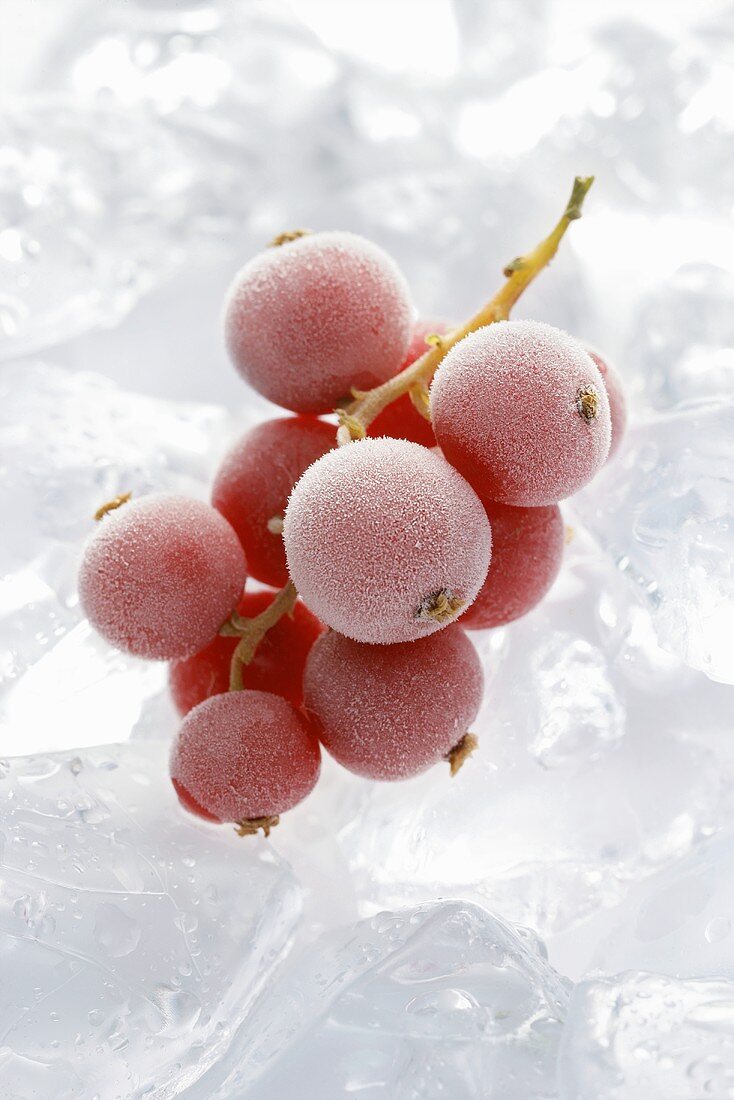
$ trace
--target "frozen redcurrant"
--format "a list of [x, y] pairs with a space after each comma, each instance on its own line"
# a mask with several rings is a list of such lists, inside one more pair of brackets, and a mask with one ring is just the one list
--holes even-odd
[[456, 626], [416, 642], [382, 646], [364, 645], [332, 631], [324, 635], [315, 644], [308, 659], [304, 683], [306, 708], [314, 717], [319, 738], [332, 756], [348, 769], [366, 777], [382, 780], [406, 779], [445, 759], [462, 741], [478, 711], [482, 699], [483, 675], [478, 655], [464, 632]]
[[517, 506], [538, 506], [557, 502], [583, 487], [598, 471], [607, 457], [610, 439], [610, 415], [606, 390], [598, 369], [585, 349], [563, 331], [536, 321], [504, 321], [474, 331], [454, 346], [439, 366], [431, 388], [430, 401], [434, 432], [446, 459], [462, 473], [483, 498]]
[[319, 776], [320, 754], [318, 742], [305, 716], [286, 700], [266, 692], [244, 690], [213, 696], [190, 711], [184, 719], [172, 748], [170, 763], [171, 779], [182, 803], [186, 808], [209, 819], [224, 822], [253, 823], [264, 820], [269, 822], [298, 803], [311, 791]]
[[609, 402], [611, 426], [611, 442], [608, 460], [612, 458], [618, 451], [626, 432], [628, 416], [627, 402], [622, 378], [616, 367], [611, 363], [605, 360], [593, 349], [587, 348], [589, 354], [597, 366], [604, 382]]
[[176, 496], [152, 495], [129, 502], [104, 516], [85, 548], [79, 574], [79, 594], [83, 610], [94, 627], [114, 646], [142, 657], [164, 659], [185, 657], [210, 642], [236, 603], [246, 579], [245, 557], [234, 530], [217, 511], [201, 501]]
[[337, 431], [333, 425], [313, 417], [298, 416], [265, 421], [248, 432], [228, 451], [216, 475], [212, 490], [212, 504], [228, 521], [236, 531], [245, 552], [250, 575], [263, 582], [280, 588], [288, 579], [282, 535], [268, 527], [270, 519], [282, 518], [291, 489], [306, 468], [335, 445]]
[[439, 455], [410, 441], [381, 438], [352, 442], [323, 456], [306, 471], [294, 488], [285, 514], [284, 535], [289, 572], [306, 605], [327, 625], [360, 642], [387, 643], [420, 639], [453, 621], [472, 601], [485, 579], [490, 556], [491, 536], [485, 510], [469, 484]]
[[463, 618], [462, 625], [468, 629], [495, 627], [511, 622], [531, 610], [545, 595], [558, 573], [562, 559], [564, 540], [564, 525], [559, 507], [555, 505], [525, 508], [485, 502], [492, 531], [492, 562], [486, 579], [476, 599]]
[[405, 354], [411, 336], [412, 308], [408, 285], [393, 260], [380, 247], [361, 237], [348, 232], [321, 232], [305, 236], [259, 254], [238, 273], [229, 291], [225, 308], [225, 334], [228, 351], [237, 369], [256, 390], [281, 407], [304, 413], [330, 412], [340, 401], [349, 398], [352, 387], [369, 390], [395, 374]]

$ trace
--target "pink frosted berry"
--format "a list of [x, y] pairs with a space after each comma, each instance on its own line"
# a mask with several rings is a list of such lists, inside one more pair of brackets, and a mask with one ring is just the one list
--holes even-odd
[[528, 508], [515, 507], [487, 501], [486, 507], [492, 530], [492, 563], [486, 579], [476, 599], [461, 622], [468, 630], [500, 626], [521, 617], [538, 604], [555, 580], [561, 565], [565, 535], [562, 515], [557, 505]]
[[493, 324], [468, 335], [450, 350], [436, 373], [431, 390], [431, 408], [435, 437], [446, 457], [471, 483], [483, 499], [519, 506], [538, 506], [557, 502], [580, 489], [597, 473], [608, 455], [611, 429], [607, 393], [598, 369], [583, 347], [561, 330], [536, 321], [510, 321]]
[[312, 790], [318, 778], [320, 767], [319, 745], [307, 720], [294, 706], [282, 698], [262, 691], [244, 690], [213, 696], [187, 713], [171, 750], [170, 771], [173, 784], [183, 805], [204, 818], [221, 822], [239, 822], [273, 818], [296, 805]]
[[152, 495], [131, 501], [104, 516], [85, 548], [79, 574], [79, 595], [85, 614], [100, 634], [116, 647], [142, 657], [160, 659], [182, 658], [200, 649], [214, 637], [236, 603], [246, 579], [245, 558], [235, 532], [221, 515], [207, 504], [180, 496]]
[[323, 745], [336, 760], [352, 772], [377, 780], [396, 780], [410, 778], [443, 759], [462, 741], [481, 704], [483, 685], [482, 667], [474, 647], [458, 625], [417, 642], [383, 646], [363, 645], [334, 632], [322, 635], [309, 654], [304, 681], [305, 702]]
[[242, 376], [260, 393], [280, 406], [302, 413], [321, 413], [332, 410], [341, 400], [349, 397], [352, 387], [365, 390], [384, 382], [396, 372], [406, 352], [411, 333], [412, 307], [407, 283], [392, 259], [380, 247], [352, 233], [331, 231], [308, 235], [257, 255], [238, 273], [229, 291], [225, 307], [225, 338], [231, 359]]
[[282, 517], [290, 493], [295, 483], [307, 467], [335, 445], [336, 431], [334, 426], [313, 417], [298, 416], [267, 421], [257, 426], [243, 436], [226, 455], [216, 475], [212, 491], [212, 504], [228, 521], [236, 531], [245, 552], [250, 574], [262, 582], [276, 586], [283, 586], [288, 578], [282, 536], [268, 529], [268, 521], [275, 517]]
[[485, 578], [490, 557], [491, 533], [483, 506], [467, 482], [440, 456], [413, 442], [381, 438], [350, 443], [323, 456], [307, 470], [293, 490], [285, 515], [284, 536], [289, 572], [306, 605], [328, 626], [361, 642], [392, 643], [422, 638], [452, 621], [474, 598]]
[[617, 453], [626, 432], [628, 417], [627, 403], [624, 386], [620, 373], [614, 365], [605, 360], [593, 349], [587, 348], [588, 353], [597, 366], [604, 381], [609, 402], [611, 426], [611, 443], [607, 462]]

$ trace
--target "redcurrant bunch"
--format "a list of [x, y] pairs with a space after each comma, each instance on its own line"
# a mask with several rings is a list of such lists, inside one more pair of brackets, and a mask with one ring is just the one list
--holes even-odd
[[[224, 303], [225, 340], [235, 367], [255, 390], [295, 415], [262, 423], [233, 445], [215, 476], [210, 505], [178, 497], [117, 498], [101, 508], [79, 572], [80, 599], [88, 618], [111, 643], [139, 656], [171, 660], [170, 688], [183, 722], [171, 752], [171, 778], [182, 805], [206, 820], [235, 822], [241, 834], [266, 831], [318, 781], [321, 746], [352, 772], [377, 780], [404, 780], [445, 759], [454, 774], [477, 743], [470, 729], [482, 702], [483, 676], [478, 656], [462, 625], [470, 630], [503, 626], [532, 610], [550, 588], [560, 568], [565, 535], [559, 502], [588, 483], [623, 441], [627, 414], [621, 378], [607, 361], [560, 330], [537, 321], [509, 321], [510, 310], [530, 282], [550, 262], [593, 181], [579, 178], [557, 226], [535, 249], [509, 264], [497, 294], [463, 325], [414, 320], [407, 283], [392, 259], [376, 245], [349, 232], [284, 233], [237, 274]], [[255, 581], [281, 588], [243, 591], [247, 571]]]

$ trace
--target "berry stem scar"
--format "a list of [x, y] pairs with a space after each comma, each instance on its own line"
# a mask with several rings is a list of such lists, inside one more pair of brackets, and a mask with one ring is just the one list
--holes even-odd
[[279, 824], [279, 815], [272, 815], [248, 819], [243, 819], [235, 824], [235, 831], [239, 837], [254, 835], [261, 829], [266, 838], [269, 836], [272, 829]]
[[233, 654], [230, 667], [230, 691], [243, 690], [242, 666], [248, 664], [252, 659], [260, 642], [266, 634], [284, 615], [292, 613], [298, 595], [294, 585], [289, 581], [277, 594], [270, 605], [258, 615], [252, 618], [244, 618], [235, 611], [220, 629], [220, 635], [240, 637]]
[[472, 753], [477, 749], [479, 742], [477, 736], [471, 732], [467, 731], [453, 749], [447, 754], [445, 758], [450, 765], [450, 770], [451, 778], [455, 776]]
[[570, 224], [581, 216], [584, 199], [594, 180], [593, 176], [575, 178], [570, 197], [562, 215], [550, 234], [530, 252], [513, 260], [504, 270], [506, 282], [488, 303], [463, 325], [435, 339], [429, 337], [430, 349], [393, 378], [369, 391], [353, 391], [354, 400], [344, 408], [336, 410], [339, 421], [336, 441], [339, 446], [364, 437], [367, 427], [389, 404], [406, 393], [428, 385], [439, 364], [451, 348], [469, 333], [495, 322], [508, 319], [511, 310], [527, 287], [552, 260]]

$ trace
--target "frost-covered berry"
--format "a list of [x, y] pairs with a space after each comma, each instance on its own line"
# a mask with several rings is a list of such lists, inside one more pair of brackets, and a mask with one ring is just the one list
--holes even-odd
[[468, 335], [452, 348], [435, 373], [430, 399], [434, 432], [445, 457], [470, 481], [482, 498], [518, 506], [537, 506], [555, 503], [577, 491], [597, 473], [608, 455], [611, 429], [607, 393], [599, 371], [583, 347], [561, 330], [536, 321], [507, 321], [490, 325]]
[[493, 502], [485, 503], [492, 530], [492, 562], [486, 579], [476, 599], [461, 621], [468, 630], [500, 626], [521, 617], [539, 603], [554, 581], [561, 566], [565, 533], [561, 512], [557, 505], [528, 508], [514, 507]]
[[[428, 447], [435, 446], [435, 438], [431, 424], [416, 408], [409, 394], [405, 394], [389, 405], [372, 421], [368, 428], [368, 435], [372, 437], [385, 436], [410, 440]], [[425, 337], [433, 333], [443, 334], [451, 327], [442, 321], [422, 320], [416, 323], [408, 350], [400, 368], [404, 369], [430, 349]]]
[[285, 515], [284, 536], [288, 565], [293, 582], [307, 605], [325, 624], [360, 642], [391, 643], [420, 639], [446, 625], [473, 601], [486, 576], [491, 546], [490, 528], [483, 506], [465, 479], [438, 454], [409, 441], [379, 438], [350, 443], [323, 456], [307, 470], [293, 490]]
[[624, 385], [620, 374], [614, 365], [605, 360], [593, 349], [587, 348], [588, 353], [596, 364], [604, 381], [609, 403], [611, 426], [611, 443], [607, 461], [617, 453], [626, 432], [628, 417], [628, 411]]
[[218, 512], [205, 503], [188, 498], [155, 494], [135, 500], [105, 515], [87, 544], [79, 570], [79, 595], [84, 612], [98, 632], [115, 647], [145, 658], [168, 659], [184, 657], [203, 647], [214, 637], [236, 603], [246, 580], [246, 560], [234, 530]]
[[[291, 614], [284, 616], [269, 629], [258, 645], [252, 660], [241, 668], [244, 688], [270, 692], [283, 697], [299, 706], [303, 696], [302, 686], [303, 672], [308, 652], [324, 628], [301, 601], [297, 601]], [[219, 635], [202, 650], [187, 658], [172, 663], [169, 672], [169, 686], [178, 711], [183, 715], [209, 697], [226, 692], [229, 686], [231, 660], [239, 638]], [[262, 613], [271, 603], [276, 594], [270, 591], [244, 593], [236, 606], [239, 616], [251, 618]]]
[[306, 707], [315, 720], [316, 729], [325, 748], [343, 766], [360, 775], [379, 780], [396, 780], [410, 778], [443, 759], [460, 743], [477, 714], [482, 699], [483, 679], [481, 664], [473, 646], [458, 625], [417, 642], [383, 646], [362, 645], [332, 631], [320, 637], [308, 659], [304, 683]]
[[313, 417], [300, 416], [271, 420], [260, 424], [245, 434], [227, 453], [216, 475], [212, 490], [212, 504], [228, 521], [237, 533], [246, 555], [250, 575], [263, 582], [280, 588], [288, 579], [282, 536], [268, 529], [268, 521], [275, 517], [282, 517], [291, 489], [306, 468], [335, 445], [336, 431], [335, 426]]
[[213, 696], [190, 711], [183, 721], [171, 751], [170, 775], [183, 806], [203, 817], [220, 822], [238, 822], [275, 818], [301, 801], [315, 785], [320, 771], [320, 747], [307, 720], [294, 706], [278, 696], [259, 691], [245, 690]]
[[231, 359], [240, 373], [256, 390], [275, 403], [296, 412], [319, 413], [330, 411], [355, 388], [368, 389], [385, 381], [396, 372], [406, 352], [411, 333], [412, 307], [407, 283], [393, 260], [378, 245], [352, 233], [331, 231], [312, 234], [257, 255], [237, 275], [227, 295], [224, 318], [226, 343]]

